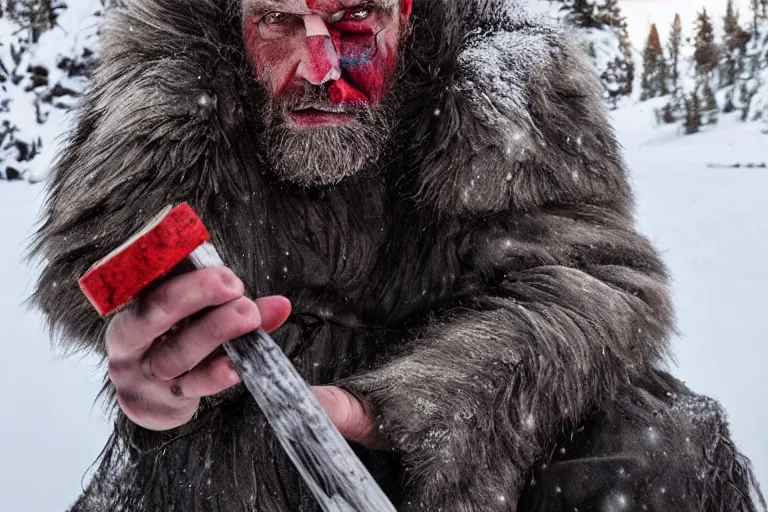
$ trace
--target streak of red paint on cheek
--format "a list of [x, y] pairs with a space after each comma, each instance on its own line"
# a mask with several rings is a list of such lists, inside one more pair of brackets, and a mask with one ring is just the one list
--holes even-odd
[[366, 103], [377, 104], [382, 100], [389, 88], [394, 67], [394, 62], [382, 67], [375, 62], [345, 70], [346, 75], [329, 86], [330, 99], [335, 103]]
[[383, 99], [390, 87], [397, 64], [397, 53], [396, 44], [390, 48], [386, 41], [373, 42], [372, 44], [380, 46], [371, 60], [365, 61], [353, 66], [348, 66], [345, 70], [347, 78], [355, 88], [362, 92], [370, 103], [377, 104]]
[[368, 102], [375, 104], [379, 103], [385, 95], [389, 87], [391, 78], [391, 73], [385, 73], [388, 69], [380, 69], [374, 62], [368, 65], [362, 65], [356, 68], [347, 70], [350, 81], [360, 90], [364, 92]]
[[299, 64], [297, 60], [292, 58], [292, 47], [278, 42], [267, 43], [262, 40], [259, 33], [258, 24], [246, 20], [242, 27], [243, 40], [247, 53], [253, 65], [257, 77], [262, 83], [266, 84], [273, 95], [278, 96], [284, 93], [294, 82], [294, 78]]
[[406, 20], [409, 19], [412, 11], [412, 0], [402, 0], [401, 3], [400, 10], [401, 16], [403, 16]]
[[[375, 104], [380, 102], [390, 88], [397, 65], [398, 43], [399, 36], [389, 30], [382, 38], [371, 43], [379, 48], [372, 59], [353, 66], [348, 66], [344, 71], [349, 81], [357, 90], [362, 91], [370, 103]], [[396, 30], [398, 34], [407, 26], [413, 8], [412, 0], [401, 0], [400, 4], [401, 26]]]

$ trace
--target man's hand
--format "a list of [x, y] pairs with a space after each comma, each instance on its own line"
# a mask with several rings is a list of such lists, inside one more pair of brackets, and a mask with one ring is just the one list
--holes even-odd
[[311, 389], [329, 417], [345, 439], [359, 444], [369, 449], [378, 450], [391, 450], [391, 445], [382, 439], [372, 420], [372, 414], [355, 397], [346, 391], [336, 386], [315, 386]]
[[[153, 430], [167, 430], [186, 424], [197, 411], [201, 398], [219, 393], [238, 383], [239, 379], [229, 359], [220, 348], [222, 344], [262, 327], [269, 332], [284, 324], [290, 313], [291, 305], [287, 298], [278, 296], [261, 298], [253, 301], [246, 297], [244, 283], [228, 268], [199, 269], [170, 279], [112, 318], [106, 335], [109, 375], [117, 390], [118, 403], [128, 418], [142, 427]], [[387, 448], [380, 440], [364, 407], [353, 396], [337, 387], [314, 387], [313, 392], [344, 437], [374, 449]]]

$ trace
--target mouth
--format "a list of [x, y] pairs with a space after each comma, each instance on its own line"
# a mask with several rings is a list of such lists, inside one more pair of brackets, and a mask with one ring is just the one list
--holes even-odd
[[347, 108], [342, 105], [313, 105], [290, 110], [288, 113], [289, 118], [295, 125], [309, 127], [313, 126], [334, 125], [344, 124], [354, 119], [353, 115]]

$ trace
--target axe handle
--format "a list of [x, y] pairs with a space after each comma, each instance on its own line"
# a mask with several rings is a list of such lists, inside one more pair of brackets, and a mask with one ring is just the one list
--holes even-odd
[[[231, 359], [238, 374], [269, 422], [283, 447], [325, 512], [395, 512], [395, 508], [328, 417], [307, 384], [272, 338], [261, 328], [255, 332], [224, 344], [224, 350]], [[225, 265], [212, 243], [205, 243], [190, 254], [189, 259], [196, 268], [208, 268]]]

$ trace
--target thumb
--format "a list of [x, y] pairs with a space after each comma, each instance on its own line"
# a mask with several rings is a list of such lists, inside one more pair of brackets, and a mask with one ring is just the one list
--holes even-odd
[[388, 450], [392, 447], [380, 437], [370, 414], [361, 402], [348, 392], [336, 386], [313, 386], [312, 391], [329, 417], [345, 439], [360, 444], [368, 449], [379, 450]]

